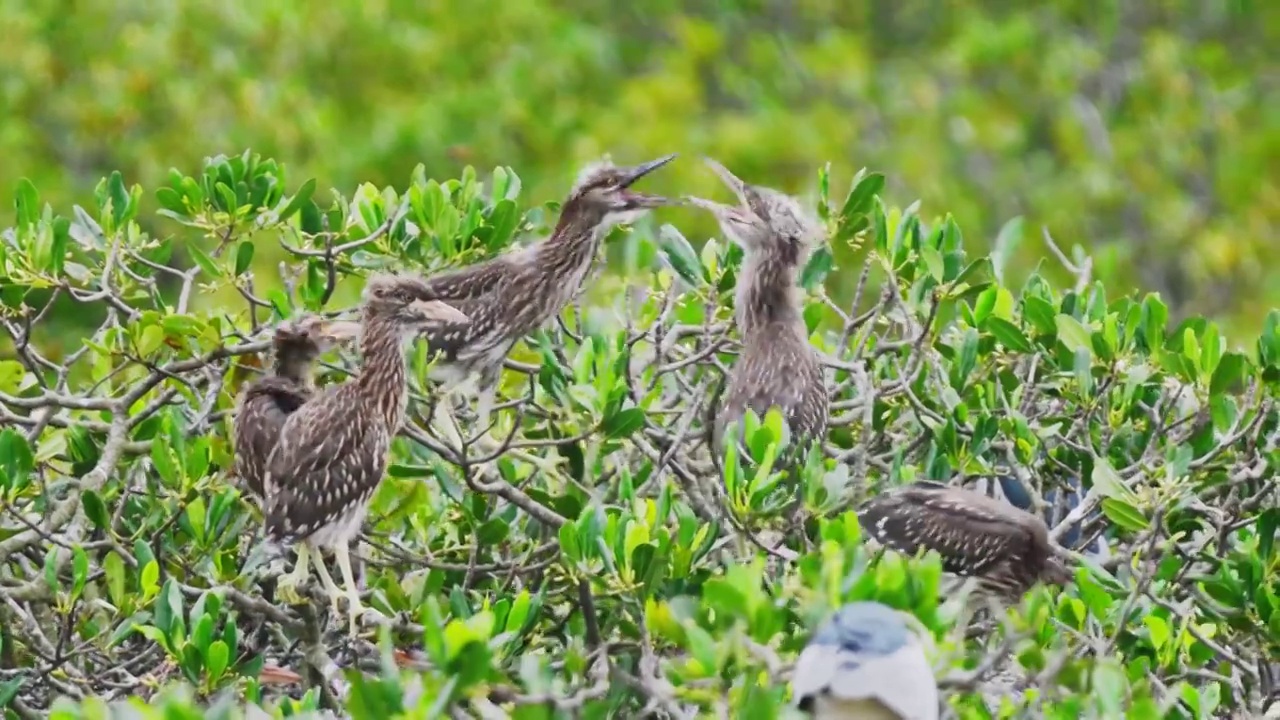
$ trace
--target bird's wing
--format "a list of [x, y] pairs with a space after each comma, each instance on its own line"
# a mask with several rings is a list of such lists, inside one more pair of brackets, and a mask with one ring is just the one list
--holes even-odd
[[269, 535], [276, 538], [294, 540], [305, 538], [350, 508], [368, 499], [376, 488], [385, 470], [391, 437], [380, 424], [381, 417], [360, 410], [360, 400], [349, 396], [354, 385], [332, 387], [290, 416], [281, 430], [280, 439], [268, 462], [266, 526]]
[[[1011, 558], [1024, 556], [1034, 544], [1034, 532], [1023, 520], [1022, 514], [1013, 516], [1005, 512], [1003, 507], [993, 508], [984, 504], [975, 504], [943, 494], [929, 499], [926, 504], [929, 513], [950, 529], [953, 550], [959, 550], [966, 558], [983, 558], [967, 570], [955, 567], [957, 574], [980, 575]], [[993, 504], [999, 502], [982, 496]], [[1016, 508], [1008, 507], [1008, 511], [1017, 512]]]
[[858, 657], [846, 651], [838, 651], [831, 665], [828, 691], [832, 699], [844, 701], [877, 700], [905, 720], [936, 720], [939, 716], [939, 701], [936, 680], [919, 644], [913, 641], [887, 655], [872, 658]]
[[944, 493], [908, 487], [899, 492], [877, 497], [868, 502], [859, 513], [860, 523], [864, 530], [880, 543], [903, 553], [913, 554], [922, 548], [935, 550], [941, 555], [944, 571], [965, 576], [982, 575], [1007, 561], [1010, 556], [1025, 553], [1030, 541], [1025, 528], [982, 506], [956, 501]]
[[253, 492], [261, 496], [263, 492], [263, 476], [267, 459], [275, 447], [282, 427], [289, 416], [305, 403], [310, 396], [310, 392], [283, 378], [273, 376], [260, 379], [249, 386], [242, 397], [234, 419], [235, 451], [235, 474], [243, 480]]
[[512, 271], [511, 259], [505, 254], [460, 268], [439, 273], [421, 279], [421, 283], [415, 283], [414, 292], [424, 300], [436, 300], [443, 301], [462, 309], [454, 303], [483, 298], [500, 292]]

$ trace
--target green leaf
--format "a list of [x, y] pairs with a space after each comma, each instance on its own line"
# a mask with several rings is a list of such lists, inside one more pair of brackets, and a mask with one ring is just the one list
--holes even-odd
[[986, 331], [992, 335], [1004, 346], [1012, 350], [1020, 352], [1032, 352], [1034, 347], [1018, 327], [1009, 321], [992, 316], [987, 318], [986, 325]]
[[824, 245], [816, 250], [808, 260], [800, 276], [800, 285], [807, 291], [811, 291], [823, 282], [833, 268], [834, 258], [829, 248]]
[[1122, 479], [1106, 459], [1102, 457], [1096, 457], [1091, 475], [1091, 485], [1096, 492], [1105, 498], [1117, 499], [1135, 505], [1138, 501], [1137, 494], [1127, 486]]
[[24, 435], [12, 428], [7, 428], [0, 432], [0, 482], [11, 488], [24, 486], [35, 466], [34, 455]]
[[1060, 341], [1073, 353], [1083, 350], [1087, 351], [1091, 357], [1093, 352], [1091, 334], [1074, 317], [1064, 314], [1058, 314], [1055, 319], [1056, 328]]
[[874, 201], [885, 186], [885, 176], [877, 172], [872, 172], [863, 177], [848, 195], [840, 212], [840, 222], [836, 237], [837, 241], [848, 240], [867, 228], [870, 224], [867, 216], [874, 206]]
[[255, 252], [255, 247], [252, 240], [244, 240], [239, 243], [235, 257], [234, 276], [241, 276], [251, 265]]
[[659, 248], [667, 264], [687, 283], [693, 287], [697, 287], [707, 280], [703, 266], [696, 253], [686, 238], [675, 227], [665, 223], [659, 230], [658, 237]]
[[1131, 531], [1143, 531], [1149, 527], [1149, 521], [1136, 507], [1125, 501], [1110, 497], [1105, 497], [1101, 502], [1101, 509], [1104, 515], [1121, 527]]
[[208, 256], [195, 242], [189, 242], [183, 245], [192, 258], [205, 274], [212, 278], [219, 279], [223, 277], [223, 272], [209, 255]]
[[1245, 378], [1249, 371], [1248, 360], [1244, 355], [1234, 352], [1228, 352], [1222, 356], [1213, 372], [1210, 383], [1210, 394], [1218, 394], [1226, 392], [1239, 391]]
[[223, 640], [216, 640], [211, 643], [204, 654], [206, 671], [210, 679], [217, 681], [221, 677], [228, 666], [230, 653], [229, 647]]
[[631, 407], [619, 411], [605, 418], [600, 429], [607, 439], [618, 440], [628, 437], [644, 427], [646, 417], [644, 411], [637, 407]]
[[1033, 296], [1025, 296], [1023, 300], [1023, 315], [1035, 328], [1040, 334], [1051, 334], [1057, 332], [1056, 312], [1050, 303], [1041, 298]]
[[15, 196], [15, 208], [17, 212], [17, 225], [20, 230], [24, 230], [27, 226], [36, 224], [40, 217], [39, 195], [33, 183], [27, 177], [23, 177], [18, 180]]
[[126, 580], [125, 567], [123, 561], [118, 554], [109, 550], [103, 562], [103, 569], [107, 585], [108, 594], [113, 605], [120, 607], [124, 601], [126, 588]]
[[282, 223], [304, 207], [311, 199], [316, 187], [316, 180], [312, 178], [304, 182], [285, 207], [280, 210], [278, 217]]

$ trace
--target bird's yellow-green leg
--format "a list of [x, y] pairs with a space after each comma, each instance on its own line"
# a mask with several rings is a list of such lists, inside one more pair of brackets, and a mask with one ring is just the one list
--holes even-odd
[[349, 545], [341, 541], [334, 550], [334, 554], [346, 587], [346, 596], [348, 600], [349, 628], [352, 637], [358, 633], [359, 620], [367, 613], [379, 614], [376, 610], [364, 608], [360, 598], [359, 590], [356, 584], [350, 562], [349, 551]]
[[322, 556], [317, 551], [315, 559], [315, 565], [325, 593], [329, 597], [335, 619], [341, 611], [340, 604], [340, 600], [343, 596], [343, 592], [337, 587], [329, 573]]
[[433, 415], [433, 425], [444, 432], [447, 441], [455, 451], [462, 452], [463, 440], [460, 429], [453, 415], [452, 408], [452, 397], [446, 393], [442, 393], [437, 399]]
[[496, 396], [497, 389], [496, 384], [491, 384], [479, 391], [476, 409], [476, 428], [487, 431], [489, 425]]
[[295, 547], [297, 558], [294, 569], [278, 579], [275, 594], [277, 598], [288, 604], [294, 605], [304, 603], [303, 599], [297, 590], [309, 577], [309, 546], [304, 542], [298, 543]]

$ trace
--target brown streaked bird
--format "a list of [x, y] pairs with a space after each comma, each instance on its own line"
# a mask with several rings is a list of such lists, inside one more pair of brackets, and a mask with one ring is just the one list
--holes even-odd
[[445, 301], [469, 316], [466, 322], [442, 323], [425, 332], [431, 348], [441, 353], [429, 376], [441, 386], [435, 417], [452, 442], [461, 447], [463, 442], [460, 429], [454, 419], [450, 401], [456, 396], [478, 392], [477, 417], [479, 428], [487, 427], [504, 360], [516, 342], [556, 317], [578, 294], [594, 262], [600, 242], [613, 225], [635, 220], [652, 208], [672, 202], [665, 198], [631, 189], [638, 180], [674, 160], [675, 153], [636, 166], [618, 167], [606, 160], [585, 168], [562, 207], [554, 232], [542, 242], [459, 269], [424, 278], [414, 286], [420, 299]]
[[743, 348], [732, 368], [715, 418], [713, 440], [718, 454], [728, 423], [740, 422], [748, 408], [762, 418], [774, 406], [783, 414], [793, 444], [824, 438], [827, 426], [829, 402], [820, 355], [809, 343], [797, 280], [812, 245], [820, 239], [820, 228], [795, 199], [773, 189], [747, 184], [713, 159], [703, 159], [738, 198], [738, 205], [727, 205], [699, 198], [686, 198], [691, 203], [713, 213], [726, 236], [744, 249], [744, 261], [738, 274], [735, 303], [735, 318]]
[[243, 393], [234, 416], [235, 460], [234, 471], [245, 487], [259, 498], [263, 498], [263, 478], [268, 458], [275, 447], [286, 419], [314, 395], [314, 371], [316, 360], [332, 346], [358, 336], [359, 326], [352, 322], [330, 320], [314, 315], [305, 315], [292, 322], [287, 320], [278, 325], [273, 336], [271, 374], [253, 381]]
[[1056, 554], [1042, 518], [974, 491], [930, 481], [918, 481], [870, 499], [858, 511], [860, 524], [865, 532], [880, 544], [905, 554], [913, 555], [921, 550], [933, 550], [941, 554], [944, 573], [976, 580], [982, 594], [1015, 603], [1037, 583], [1064, 585], [1074, 579], [1071, 571]]
[[337, 614], [343, 592], [335, 585], [318, 551], [332, 550], [345, 582], [351, 633], [356, 633], [358, 620], [364, 613], [350, 565], [349, 541], [359, 534], [372, 496], [383, 478], [392, 441], [405, 419], [408, 392], [405, 348], [418, 333], [438, 323], [465, 323], [466, 316], [445, 302], [420, 300], [409, 286], [415, 281], [392, 274], [381, 274], [368, 279], [361, 310], [361, 369], [355, 379], [325, 388], [285, 420], [276, 449], [269, 459], [265, 479], [267, 536], [273, 540], [298, 544], [296, 569], [278, 580], [276, 595], [288, 602], [301, 602], [296, 589], [308, 576], [309, 559], [315, 558], [317, 572]]

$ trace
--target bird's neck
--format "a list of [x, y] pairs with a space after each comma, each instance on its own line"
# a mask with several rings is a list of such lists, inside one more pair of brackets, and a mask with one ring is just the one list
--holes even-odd
[[774, 333], [778, 325], [794, 329], [803, 336], [805, 332], [798, 289], [796, 285], [798, 270], [796, 266], [772, 252], [749, 252], [744, 259], [738, 278], [736, 297], [736, 316], [740, 332], [744, 335], [767, 329]]
[[570, 275], [577, 271], [585, 272], [594, 259], [601, 238], [607, 230], [604, 226], [604, 218], [581, 210], [574, 206], [565, 205], [555, 228], [549, 238], [538, 246], [536, 254], [539, 266], [556, 275]]
[[274, 362], [273, 371], [276, 376], [291, 380], [305, 387], [309, 388], [313, 386], [313, 380], [311, 371], [312, 361], [308, 358], [286, 354], [277, 356]]
[[407, 379], [405, 349], [405, 338], [398, 324], [382, 318], [366, 316], [364, 320], [365, 327], [361, 340], [362, 369], [356, 381], [360, 389], [360, 396], [367, 402], [371, 402], [379, 415], [393, 432], [398, 431], [405, 418], [407, 402]]

